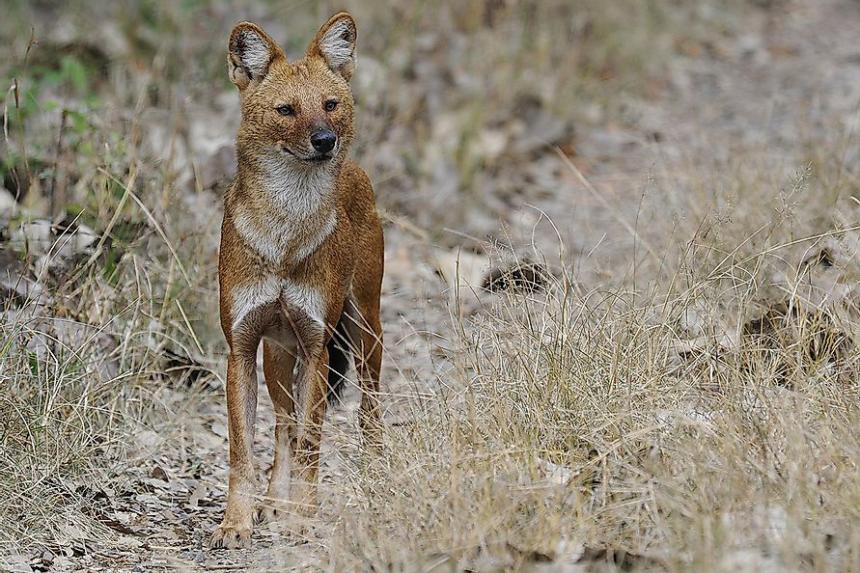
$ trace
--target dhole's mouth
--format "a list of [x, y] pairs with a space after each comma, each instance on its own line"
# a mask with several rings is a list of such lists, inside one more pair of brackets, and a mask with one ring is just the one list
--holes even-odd
[[331, 153], [318, 154], [310, 156], [304, 157], [300, 156], [286, 147], [282, 146], [282, 150], [286, 153], [297, 159], [297, 160], [309, 163], [322, 163], [330, 160], [334, 157]]

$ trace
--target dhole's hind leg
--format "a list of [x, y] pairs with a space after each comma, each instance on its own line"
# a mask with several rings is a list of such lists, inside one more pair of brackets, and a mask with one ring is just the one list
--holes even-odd
[[379, 401], [380, 379], [383, 343], [383, 335], [379, 315], [379, 303], [363, 305], [364, 309], [353, 303], [345, 320], [349, 321], [349, 339], [354, 353], [355, 365], [362, 396], [359, 415], [361, 432], [366, 445], [379, 450], [382, 440], [382, 431], [381, 410]]
[[296, 360], [294, 355], [275, 345], [264, 342], [263, 364], [265, 380], [273, 405], [275, 417], [275, 436], [274, 453], [267, 493], [258, 511], [258, 520], [269, 521], [285, 517], [289, 512], [289, 498], [291, 461], [296, 448], [296, 429], [294, 393], [294, 368]]

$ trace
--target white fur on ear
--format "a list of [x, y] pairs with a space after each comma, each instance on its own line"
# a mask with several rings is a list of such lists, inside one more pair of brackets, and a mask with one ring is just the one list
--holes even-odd
[[249, 22], [244, 22], [237, 25], [231, 33], [229, 44], [229, 72], [231, 80], [242, 90], [252, 81], [260, 81], [267, 73], [271, 62], [282, 53], [276, 43], [259, 27]]
[[263, 38], [255, 32], [251, 30], [243, 30], [237, 39], [237, 54], [246, 70], [251, 72], [252, 79], [256, 79], [265, 75], [273, 55], [270, 48]]
[[355, 26], [353, 20], [347, 16], [334, 22], [319, 40], [319, 49], [328, 64], [333, 70], [337, 70], [353, 62], [356, 35]]

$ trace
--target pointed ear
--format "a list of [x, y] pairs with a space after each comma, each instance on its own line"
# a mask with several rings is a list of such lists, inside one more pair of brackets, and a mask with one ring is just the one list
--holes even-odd
[[280, 57], [285, 57], [283, 52], [276, 42], [258, 26], [249, 22], [242, 22], [234, 27], [231, 33], [228, 46], [228, 73], [231, 80], [240, 90], [244, 90], [251, 82], [258, 82], [263, 79], [268, 72], [271, 62]]
[[355, 60], [356, 27], [354, 19], [348, 12], [340, 12], [334, 16], [322, 26], [307, 50], [307, 55], [311, 57], [321, 57], [334, 72], [338, 73], [348, 81], [351, 79], [354, 70]]

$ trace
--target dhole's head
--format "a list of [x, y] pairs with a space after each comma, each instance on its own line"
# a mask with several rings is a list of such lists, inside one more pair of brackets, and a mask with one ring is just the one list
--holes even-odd
[[355, 22], [349, 14], [342, 12], [332, 17], [319, 31], [311, 42], [303, 59], [291, 63], [276, 42], [257, 25], [247, 22], [240, 23], [233, 30], [229, 38], [228, 67], [229, 76], [240, 92], [242, 118], [237, 141], [241, 160], [255, 158], [303, 169], [314, 169], [341, 163], [354, 136], [353, 118], [354, 102], [349, 84], [354, 68], [356, 31]]

